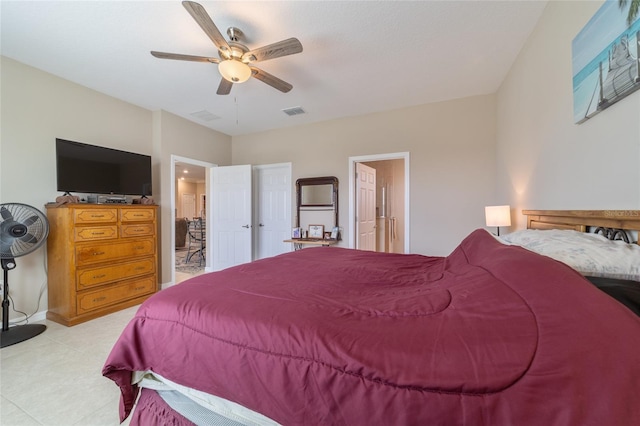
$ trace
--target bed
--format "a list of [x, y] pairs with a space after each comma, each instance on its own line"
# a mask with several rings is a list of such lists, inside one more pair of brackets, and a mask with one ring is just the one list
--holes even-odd
[[611, 296], [640, 316], [640, 247], [637, 246], [640, 227], [640, 216], [637, 211], [614, 211], [610, 210], [598, 211], [542, 211], [527, 210], [523, 212], [527, 217], [527, 230], [517, 231], [503, 237], [504, 242], [519, 245], [537, 253], [565, 263], [577, 271], [598, 288]]
[[[468, 235], [448, 257], [365, 252], [335, 247], [310, 248], [203, 275], [157, 293], [142, 305], [113, 348], [103, 368], [103, 375], [114, 381], [121, 389], [120, 415], [123, 420], [133, 411], [130, 424], [147, 424], [420, 425], [627, 425], [640, 418], [640, 316], [595, 286], [571, 266], [518, 245], [500, 240], [480, 228]], [[608, 211], [615, 217], [595, 218], [588, 212], [570, 214], [570, 223], [551, 212], [534, 211], [529, 218], [553, 229], [553, 224], [601, 227], [640, 230], [640, 211]]]

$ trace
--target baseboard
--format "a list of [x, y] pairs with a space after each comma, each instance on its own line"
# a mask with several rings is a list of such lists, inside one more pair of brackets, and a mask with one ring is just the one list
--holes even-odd
[[172, 282], [167, 282], [169, 283], [164, 283], [160, 284], [160, 290], [164, 290], [174, 285], [176, 285]]
[[[39, 311], [41, 312], [37, 312], [30, 317], [29, 318], [29, 323], [44, 322], [46, 319], [46, 315], [47, 311]], [[10, 318], [9, 323], [11, 325], [20, 325], [24, 324], [25, 316], [23, 316], [25, 315], [14, 318]]]

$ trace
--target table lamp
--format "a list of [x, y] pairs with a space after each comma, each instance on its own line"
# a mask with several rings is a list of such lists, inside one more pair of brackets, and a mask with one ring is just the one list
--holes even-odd
[[486, 226], [490, 227], [495, 226], [497, 229], [497, 235], [500, 236], [499, 230], [500, 226], [511, 226], [510, 205], [502, 205], [500, 206], [486, 206], [485, 209]]

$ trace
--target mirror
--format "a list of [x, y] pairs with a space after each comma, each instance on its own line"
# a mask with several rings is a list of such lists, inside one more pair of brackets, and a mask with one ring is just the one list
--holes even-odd
[[338, 226], [338, 178], [331, 176], [326, 177], [304, 178], [296, 180], [297, 214], [297, 227], [301, 227], [305, 229], [311, 224], [323, 225], [325, 230], [329, 231]]
[[301, 186], [301, 206], [333, 206], [333, 185], [330, 184], [308, 185]]

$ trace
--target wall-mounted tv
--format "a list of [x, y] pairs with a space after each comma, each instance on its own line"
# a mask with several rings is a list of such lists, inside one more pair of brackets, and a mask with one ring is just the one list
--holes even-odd
[[70, 192], [97, 194], [136, 195], [142, 196], [151, 195], [151, 160], [150, 156], [56, 138], [57, 190], [61, 192]]

